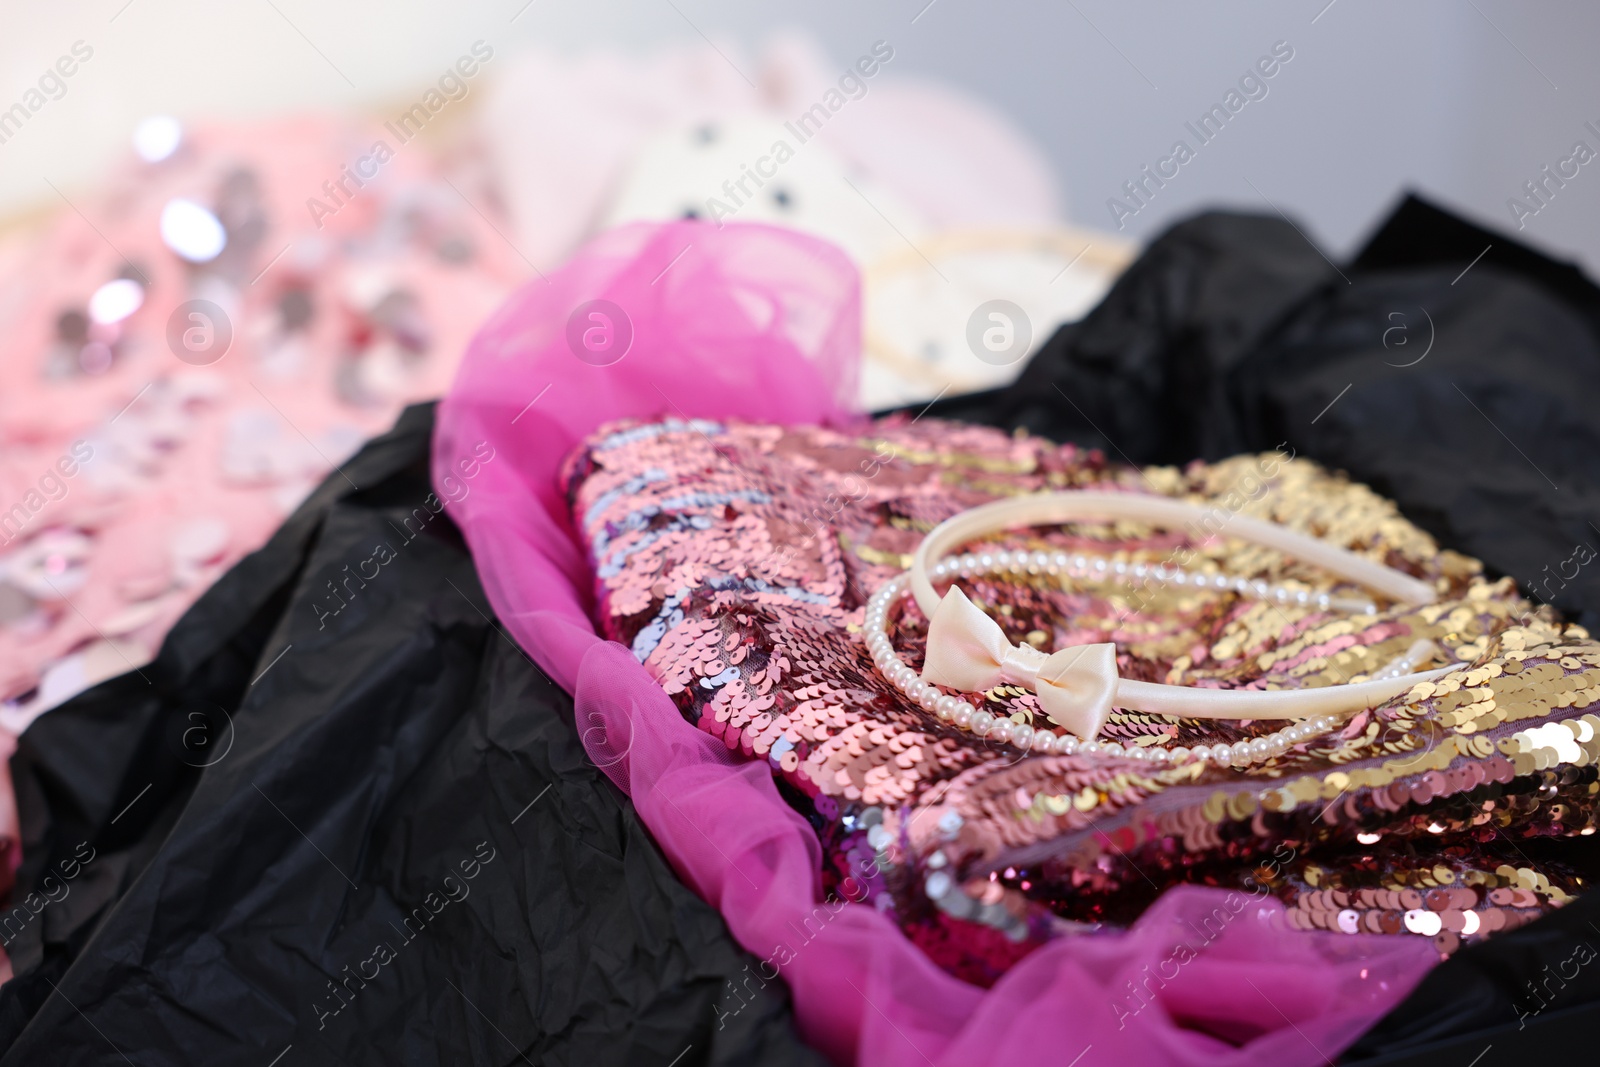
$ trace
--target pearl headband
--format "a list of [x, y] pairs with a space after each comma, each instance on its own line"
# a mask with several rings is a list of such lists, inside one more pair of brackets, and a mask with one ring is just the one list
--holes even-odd
[[[1088, 560], [1063, 553], [997, 553], [943, 560], [947, 551], [981, 536], [1009, 527], [1053, 524], [1088, 519], [1131, 519], [1169, 527], [1205, 520], [1215, 511], [1161, 497], [1124, 493], [1076, 491], [1013, 497], [977, 507], [943, 522], [922, 541], [908, 573], [893, 580], [869, 604], [866, 618], [869, 648], [882, 671], [909, 696], [947, 718], [936, 685], [976, 692], [1007, 683], [1035, 691], [1048, 720], [1091, 743], [1113, 707], [1186, 718], [1309, 720], [1284, 733], [1289, 743], [1307, 736], [1303, 727], [1330, 730], [1343, 714], [1369, 708], [1454, 668], [1411, 673], [1411, 668], [1436, 653], [1430, 643], [1420, 642], [1372, 681], [1298, 690], [1216, 690], [1119, 679], [1113, 643], [1072, 646], [1051, 654], [1007, 641], [1000, 627], [954, 586], [941, 599], [931, 580], [1000, 570], [1040, 568], [1099, 577], [1159, 580], [1329, 608], [1374, 612], [1376, 606], [1364, 600], [1296, 592], [1247, 579], [1187, 574], [1172, 568]], [[1268, 522], [1232, 514], [1228, 520], [1228, 534], [1308, 561], [1390, 598], [1416, 607], [1436, 599], [1430, 585], [1320, 540]], [[929, 620], [925, 665], [920, 680], [895, 655], [885, 632], [888, 603], [908, 590]], [[1038, 751], [1062, 751], [1055, 734], [1018, 725], [1004, 740]], [[1244, 748], [1231, 754], [1235, 763], [1268, 756], [1274, 742]]]

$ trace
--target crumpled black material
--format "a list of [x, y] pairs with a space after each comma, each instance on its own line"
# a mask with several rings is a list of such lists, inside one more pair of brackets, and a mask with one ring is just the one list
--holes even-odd
[[[1600, 291], [1575, 268], [1409, 197], [1349, 266], [1331, 264], [1291, 223], [1276, 217], [1210, 213], [1178, 224], [1153, 243], [1088, 317], [1058, 330], [1010, 387], [937, 402], [929, 412], [1088, 445], [1131, 464], [1174, 464], [1274, 449], [1282, 445], [1372, 486], [1447, 547], [1476, 556], [1493, 575], [1512, 575], [1525, 594], [1600, 632]], [[1457, 953], [1344, 1056], [1348, 1062], [1464, 1065], [1492, 1044], [1497, 1058], [1516, 1049], [1582, 1049], [1592, 1059], [1600, 1016], [1600, 963], [1579, 966], [1573, 955], [1581, 943], [1600, 949], [1600, 896], [1590, 895], [1538, 922]], [[1538, 844], [1578, 868], [1600, 874], [1593, 838]]]
[[783, 984], [748, 981], [756, 962], [733, 942], [717, 914], [676, 879], [625, 799], [584, 755], [567, 698], [496, 627], [461, 539], [430, 493], [427, 462], [433, 408], [419, 405], [323, 484], [263, 549], [240, 562], [178, 622], [154, 663], [100, 685], [35, 722], [12, 761], [26, 851], [12, 908], [32, 890], [43, 906], [3, 928], [18, 976], [0, 991], [0, 1064], [566, 1064], [821, 1064], [796, 1036]]
[[1287, 446], [1376, 488], [1444, 545], [1482, 559], [1492, 573], [1512, 575], [1527, 594], [1600, 631], [1600, 291], [1574, 269], [1412, 198], [1406, 201], [1349, 267], [1329, 263], [1294, 226], [1278, 218], [1212, 213], [1176, 225], [1153, 244], [1087, 318], [1059, 329], [1010, 388], [941, 401], [932, 412], [1100, 447], [1112, 458], [1139, 464], [1177, 464]]

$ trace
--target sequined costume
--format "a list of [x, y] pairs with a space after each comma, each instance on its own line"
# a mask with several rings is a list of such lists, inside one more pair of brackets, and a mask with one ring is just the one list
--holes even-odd
[[[1520, 598], [1510, 580], [1486, 581], [1476, 561], [1439, 548], [1372, 491], [1284, 453], [1136, 472], [1074, 447], [936, 420], [887, 419], [865, 436], [708, 420], [610, 425], [569, 458], [562, 480], [596, 570], [603, 632], [628, 646], [693, 723], [751, 759], [766, 760], [824, 843], [826, 889], [837, 890], [854, 873], [910, 936], [951, 972], [986, 985], [1039, 943], [1102, 923], [1129, 923], [1168, 885], [1199, 881], [1281, 898], [1295, 927], [1430, 936], [1440, 953], [1536, 917], [1581, 888], [1574, 873], [1525, 858], [1519, 839], [1594, 832], [1598, 718], [1584, 710], [1600, 693], [1600, 645]], [[1125, 521], [1026, 531], [991, 539], [995, 548], [1089, 552], [1108, 561], [1167, 563], [1327, 592], [1331, 579], [1313, 567], [1226, 537], [1230, 514], [1268, 519], [1334, 542], [1435, 585], [1438, 603], [1359, 616], [1239, 598], [1221, 590], [1068, 582], [1048, 573], [1015, 573], [971, 581], [967, 591], [1017, 641], [1043, 648], [1114, 640], [1121, 677], [1204, 687], [1276, 689], [1360, 682], [1425, 637], [1468, 666], [1350, 720], [1343, 729], [1250, 769], [1153, 765], [1112, 755], [1030, 756], [953, 729], [904, 699], [875, 669], [858, 636], [865, 599], [902, 568], [926, 530], [957, 512], [1003, 495], [1078, 487], [1162, 493], [1211, 507], [1207, 529], [1159, 530]], [[1277, 724], [1181, 720], [1115, 711], [1103, 735], [1123, 745], [1233, 742], [1267, 733]], [[964, 697], [1016, 722], [1034, 724], [1038, 699], [1017, 688]], [[910, 601], [893, 627], [896, 647], [918, 668], [925, 621]]]

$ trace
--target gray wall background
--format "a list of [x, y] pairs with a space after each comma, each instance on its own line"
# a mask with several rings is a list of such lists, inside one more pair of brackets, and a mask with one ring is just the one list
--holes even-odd
[[[53, 202], [47, 179], [66, 190], [85, 188], [125, 144], [134, 121], [157, 110], [186, 116], [255, 115], [312, 106], [374, 106], [419, 90], [476, 37], [509, 48], [532, 41], [559, 48], [642, 47], [661, 40], [715, 41], [736, 59], [780, 26], [806, 27], [841, 62], [881, 37], [896, 46], [895, 72], [951, 80], [1008, 113], [1045, 146], [1057, 169], [1069, 216], [1083, 225], [1111, 227], [1106, 201], [1145, 164], [1151, 164], [1277, 40], [1289, 41], [1296, 56], [1269, 84], [1269, 96], [1249, 104], [1123, 231], [1147, 238], [1178, 216], [1210, 204], [1292, 214], [1330, 256], [1350, 252], [1405, 188], [1415, 188], [1493, 227], [1517, 228], [1505, 201], [1583, 140], [1600, 153], [1600, 139], [1583, 124], [1600, 121], [1600, 6], [1571, 0], [1333, 0], [1182, 3], [1175, 0], [615, 0], [110, 0], [58, 5], [14, 0], [0, 7], [0, 107], [8, 106], [79, 38], [95, 48], [94, 58], [0, 152], [0, 213], [23, 211]], [[1580, 170], [1518, 236], [1600, 272], [1600, 163], [1599, 159]]]

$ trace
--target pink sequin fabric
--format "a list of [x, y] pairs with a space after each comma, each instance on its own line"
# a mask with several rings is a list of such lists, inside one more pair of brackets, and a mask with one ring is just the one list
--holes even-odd
[[[1508, 582], [1488, 583], [1474, 561], [1443, 551], [1371, 491], [1282, 453], [1137, 473], [1075, 448], [973, 426], [892, 418], [855, 433], [707, 420], [608, 425], [570, 458], [562, 481], [592, 555], [604, 632], [626, 645], [695, 725], [744, 757], [767, 764], [824, 842], [826, 889], [870, 898], [947, 970], [985, 986], [1039, 944], [1102, 924], [1128, 924], [1165, 888], [1187, 881], [1229, 886], [1283, 899], [1295, 927], [1428, 937], [1441, 954], [1560, 905], [1578, 885], [1570, 871], [1528, 868], [1513, 839], [1594, 831], [1595, 719], [1583, 710], [1600, 675], [1600, 646], [1530, 609]], [[1468, 665], [1253, 768], [1153, 764], [1119, 755], [1037, 756], [960, 731], [907, 700], [876, 671], [859, 632], [866, 598], [903, 568], [926, 531], [953, 514], [1004, 495], [1088, 487], [1175, 496], [1211, 507], [1216, 524], [1174, 532], [1121, 521], [1024, 530], [993, 538], [978, 549], [1072, 550], [1111, 562], [1177, 563], [1191, 572], [1253, 577], [1321, 593], [1335, 588], [1318, 569], [1227, 538], [1227, 518], [1248, 512], [1331, 540], [1435, 585], [1440, 602], [1353, 617], [1303, 604], [1280, 605], [1215, 590], [1075, 582], [1032, 568], [970, 581], [966, 587], [1015, 641], [1043, 648], [1114, 640], [1122, 677], [1222, 688], [1299, 688], [1365, 680], [1425, 637]], [[1127, 747], [1246, 741], [1282, 724], [1184, 720], [1117, 711], [1102, 736]], [[960, 698], [1017, 724], [1046, 725], [1031, 692], [1006, 686]], [[892, 626], [897, 649], [919, 669], [926, 622], [909, 598]]]
[[[258, 122], [195, 125], [172, 155], [156, 163], [130, 156], [107, 169], [91, 193], [71, 193], [35, 226], [0, 234], [0, 644], [0, 756], [10, 757], [18, 737], [37, 716], [110, 677], [148, 665], [171, 626], [223, 573], [264, 542], [316, 485], [410, 403], [436, 396], [451, 380], [463, 346], [483, 317], [512, 289], [526, 267], [460, 190], [461, 172], [417, 145], [382, 165], [382, 180], [331, 199], [323, 188], [389, 133], [361, 124], [308, 116]], [[22, 846], [8, 762], [0, 757], [0, 892], [9, 891]], [[217, 225], [224, 244], [201, 263], [180, 257], [165, 220], [173, 206], [189, 206], [189, 240]]]

